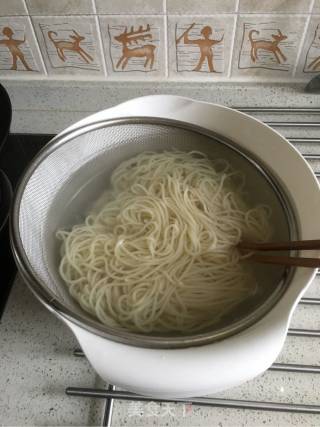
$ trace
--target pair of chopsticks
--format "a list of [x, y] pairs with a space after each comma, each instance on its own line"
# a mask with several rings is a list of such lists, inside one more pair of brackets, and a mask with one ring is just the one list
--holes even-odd
[[280, 255], [263, 255], [256, 252], [272, 251], [295, 250], [311, 250], [320, 249], [320, 240], [300, 240], [296, 241], [286, 241], [259, 243], [244, 241], [240, 242], [236, 247], [243, 253], [254, 251], [247, 260], [261, 263], [274, 264], [278, 264], [288, 266], [296, 266], [314, 268], [320, 268], [320, 258], [293, 257]]

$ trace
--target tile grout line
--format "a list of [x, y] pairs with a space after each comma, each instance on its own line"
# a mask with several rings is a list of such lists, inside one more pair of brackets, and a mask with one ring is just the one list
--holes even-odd
[[229, 61], [228, 70], [226, 78], [229, 79], [231, 79], [232, 70], [232, 66], [234, 58], [235, 52], [235, 42], [239, 17], [240, 0], [237, 0], [235, 11], [234, 27], [232, 32], [232, 36], [230, 50], [231, 52]]
[[97, 29], [98, 37], [98, 43], [100, 48], [102, 61], [102, 65], [104, 74], [104, 77], [108, 77], [106, 62], [106, 59], [104, 49], [104, 45], [102, 41], [101, 27], [99, 17], [97, 14], [96, 3], [95, 5], [95, 0], [92, 0], [92, 5], [94, 16], [95, 21]]
[[27, 12], [27, 19], [29, 23], [31, 30], [33, 36], [36, 42], [36, 46], [35, 46], [38, 53], [39, 58], [44, 71], [45, 76], [48, 77], [49, 77], [47, 68], [44, 61], [40, 47], [39, 41], [33, 24], [29, 10], [27, 5], [26, 0], [22, 0], [22, 2], [24, 5]]
[[313, 11], [316, 0], [312, 0], [310, 4], [309, 11], [310, 14], [312, 14], [312, 10]]
[[97, 15], [97, 9], [95, 0], [91, 0], [91, 2], [94, 16], [95, 15]]
[[169, 41], [168, 32], [168, 23], [167, 4], [167, 0], [163, 0], [164, 18], [164, 41], [165, 47], [164, 45], [165, 51], [165, 79], [168, 79], [169, 77], [169, 50], [168, 39]]
[[239, 14], [240, 10], [240, 0], [237, 0], [236, 6], [235, 9], [235, 13], [238, 14]]

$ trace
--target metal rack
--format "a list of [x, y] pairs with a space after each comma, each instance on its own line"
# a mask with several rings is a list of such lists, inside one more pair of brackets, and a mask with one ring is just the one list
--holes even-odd
[[[313, 405], [294, 403], [288, 403], [257, 401], [215, 398], [209, 397], [195, 397], [191, 399], [168, 399], [164, 400], [155, 398], [151, 399], [147, 397], [124, 391], [117, 391], [113, 385], [109, 385], [106, 389], [97, 389], [74, 387], [70, 387], [66, 388], [66, 394], [72, 396], [76, 396], [105, 399], [104, 413], [101, 426], [110, 426], [111, 422], [114, 400], [145, 401], [164, 402], [192, 404], [202, 406], [257, 410], [291, 412], [299, 413], [320, 414], [320, 405]], [[263, 114], [277, 116], [277, 121], [265, 121], [266, 124], [278, 130], [282, 128], [297, 128], [303, 130], [320, 128], [320, 120], [314, 121], [310, 121], [302, 120], [307, 116], [315, 116], [317, 119], [320, 115], [320, 108], [293, 108], [233, 107], [236, 109], [249, 114]], [[320, 366], [279, 363], [274, 363], [269, 369], [270, 371], [291, 372], [295, 373], [320, 374]], [[320, 338], [320, 330], [300, 329], [294, 329], [290, 328], [287, 335], [301, 337]], [[311, 137], [288, 137], [287, 139], [293, 144], [320, 144], [320, 136], [319, 138]], [[302, 298], [298, 304], [320, 306], [320, 298]], [[318, 154], [302, 154], [307, 161], [320, 161], [320, 145]], [[289, 121], [283, 120], [284, 115], [299, 116], [299, 119]], [[83, 352], [79, 349], [74, 350], [74, 356], [80, 357], [84, 357]], [[316, 177], [320, 180], [320, 170], [315, 172]]]

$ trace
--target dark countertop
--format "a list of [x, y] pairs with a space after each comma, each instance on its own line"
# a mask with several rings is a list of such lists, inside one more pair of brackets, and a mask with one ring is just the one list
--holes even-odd
[[[15, 134], [10, 134], [0, 154], [0, 167], [8, 177], [14, 189], [15, 188], [22, 173], [26, 167], [39, 150], [54, 136], [52, 135]], [[17, 270], [11, 252], [9, 240], [9, 227], [7, 223], [2, 233], [0, 243], [0, 257], [1, 261], [0, 278], [0, 319], [4, 310], [13, 282]]]

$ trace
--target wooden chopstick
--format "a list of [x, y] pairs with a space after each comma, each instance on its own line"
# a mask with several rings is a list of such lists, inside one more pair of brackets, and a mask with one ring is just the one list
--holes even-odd
[[[260, 243], [245, 241], [240, 242], [237, 246], [240, 251], [245, 253], [248, 251], [272, 251], [295, 250], [309, 250], [320, 249], [320, 240], [300, 240], [296, 241], [284, 241]], [[281, 255], [262, 255], [258, 253], [253, 253], [246, 259], [250, 261], [269, 264], [278, 264], [288, 266], [296, 266], [312, 268], [320, 268], [320, 258], [293, 257]]]
[[288, 266], [296, 266], [312, 268], [320, 268], [320, 258], [314, 258], [292, 257], [288, 256], [268, 255], [262, 255], [257, 253], [253, 253], [250, 257], [246, 258], [246, 260], [251, 261], [262, 263], [271, 264], [278, 264]]
[[320, 240], [299, 240], [297, 241], [283, 241], [275, 242], [257, 243], [248, 241], [244, 241], [240, 242], [237, 246], [239, 249], [261, 251], [293, 250], [296, 249], [305, 250], [320, 249]]

